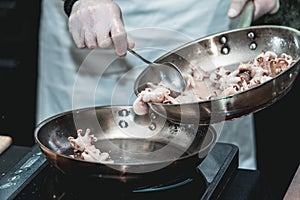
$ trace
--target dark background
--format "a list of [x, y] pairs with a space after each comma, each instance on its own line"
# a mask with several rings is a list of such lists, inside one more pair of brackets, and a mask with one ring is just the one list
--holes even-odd
[[39, 24], [40, 4], [40, 0], [0, 0], [0, 85], [0, 135], [12, 135], [14, 144], [26, 145], [29, 146], [33, 144], [33, 131], [35, 127], [36, 97], [36, 88], [38, 44], [38, 32]]
[[[0, 89], [1, 93], [0, 102], [0, 134], [5, 135], [12, 135], [14, 145], [32, 146], [34, 144], [33, 133], [35, 126], [36, 96], [38, 45], [38, 32], [39, 26], [40, 4], [40, 0], [0, 0], [0, 23], [1, 27], [0, 36]], [[299, 111], [299, 97], [300, 81], [298, 77], [291, 91], [283, 98], [271, 106], [254, 114], [257, 145], [257, 149], [258, 169], [261, 171], [270, 187], [274, 199], [282, 199], [299, 164], [299, 157], [300, 147], [298, 137], [299, 132], [298, 128], [300, 124], [298, 115]], [[274, 15], [267, 15], [251, 25], [269, 24], [290, 26], [300, 30], [300, 0], [282, 0], [279, 12]]]
[[[254, 114], [257, 145], [257, 150], [258, 168], [262, 171], [271, 187], [271, 192], [274, 198], [279, 200], [283, 199], [285, 193], [300, 163], [300, 156], [299, 133], [300, 118], [298, 115], [300, 111], [299, 107], [300, 97], [299, 93], [300, 89], [300, 81], [298, 76], [292, 88], [286, 96], [271, 106]], [[253, 23], [253, 25], [268, 24], [289, 26], [300, 30], [300, 0], [281, 0], [281, 6], [279, 12], [273, 15], [268, 15]]]

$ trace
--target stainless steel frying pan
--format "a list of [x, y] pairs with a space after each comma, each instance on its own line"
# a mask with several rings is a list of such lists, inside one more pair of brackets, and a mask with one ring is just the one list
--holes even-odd
[[[104, 107], [88, 108], [75, 110], [59, 114], [48, 119], [38, 125], [35, 131], [34, 138], [49, 162], [63, 173], [67, 175], [82, 177], [90, 177], [119, 182], [120, 183], [129, 183], [135, 187], [151, 186], [164, 180], [173, 179], [185, 173], [193, 171], [202, 161], [213, 146], [218, 136], [212, 127], [206, 126], [176, 124], [166, 120], [155, 113], [150, 113], [144, 116], [136, 116], [131, 107], [132, 106], [102, 106]], [[70, 136], [77, 137], [76, 130], [91, 128], [91, 133], [96, 136], [98, 140], [95, 145], [100, 151], [109, 153], [114, 163], [110, 164], [105, 164], [98, 162], [86, 161], [70, 157], [74, 153], [71, 145], [67, 138]]]
[[[300, 31], [289, 27], [269, 25], [262, 25], [236, 29], [208, 36], [186, 44], [164, 55], [154, 62], [173, 62], [183, 73], [188, 71], [191, 65], [205, 71], [213, 70], [217, 67], [222, 66], [231, 70], [235, 69], [242, 62], [247, 62], [253, 59], [263, 51], [273, 51], [277, 54], [286, 53], [292, 56], [296, 61], [289, 69], [270, 80], [248, 90], [223, 98], [193, 103], [177, 104], [170, 104], [150, 103], [148, 104], [151, 110], [167, 119], [177, 122], [201, 124], [207, 124], [220, 122], [237, 118], [256, 112], [271, 105], [280, 99], [291, 89], [299, 71], [300, 49]], [[141, 90], [137, 86], [141, 84], [135, 82], [135, 93], [138, 94]]]

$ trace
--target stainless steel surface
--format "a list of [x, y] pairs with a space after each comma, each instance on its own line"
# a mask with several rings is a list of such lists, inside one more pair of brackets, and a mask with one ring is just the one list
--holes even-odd
[[[143, 116], [136, 116], [130, 106], [102, 106], [104, 107], [87, 108], [66, 112], [50, 118], [39, 124], [34, 133], [34, 138], [49, 162], [65, 174], [80, 176], [82, 175], [106, 179], [116, 180], [120, 182], [132, 182], [135, 184], [147, 184], [165, 179], [173, 179], [190, 170], [195, 168], [203, 161], [207, 154], [215, 144], [217, 136], [215, 130], [209, 126], [187, 125], [176, 124], [166, 120], [154, 113]], [[66, 139], [70, 136], [77, 137], [76, 129], [84, 129], [90, 128], [92, 133], [99, 139], [94, 145], [102, 152], [108, 152], [114, 162], [113, 164], [105, 164], [97, 162], [90, 162], [73, 158], [68, 155], [73, 154], [70, 142]]]
[[134, 89], [136, 91], [141, 89], [145, 89], [147, 87], [147, 83], [151, 82], [156, 84], [162, 82], [173, 92], [171, 96], [177, 96], [186, 89], [186, 84], [181, 72], [178, 68], [177, 66], [170, 62], [158, 63], [152, 62], [146, 59], [132, 49], [128, 48], [128, 51], [140, 59], [144, 62], [149, 65], [146, 69], [142, 71], [135, 82]]
[[290, 55], [295, 59], [295, 63], [287, 70], [270, 80], [252, 88], [236, 94], [222, 98], [194, 103], [178, 104], [170, 104], [148, 103], [151, 110], [158, 114], [175, 122], [206, 124], [215, 123], [241, 117], [258, 111], [271, 105], [280, 99], [291, 89], [298, 74], [299, 68], [300, 53], [299, 49], [300, 41], [300, 31], [289, 27], [270, 25], [262, 25], [236, 29], [211, 35], [186, 44], [160, 57], [154, 62], [172, 62], [184, 73], [188, 71], [191, 65], [199, 68], [204, 68], [208, 71], [220, 66], [233, 70], [242, 62], [247, 62], [253, 59], [263, 51], [273, 51], [277, 54], [286, 53]]

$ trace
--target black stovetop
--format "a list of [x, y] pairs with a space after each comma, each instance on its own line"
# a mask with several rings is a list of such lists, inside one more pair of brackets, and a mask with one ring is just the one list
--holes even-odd
[[216, 143], [205, 159], [193, 172], [187, 173], [187, 175], [177, 180], [148, 188], [127, 188], [126, 184], [121, 186], [105, 183], [95, 179], [80, 179], [66, 176], [49, 164], [45, 157], [40, 151], [38, 146], [35, 147], [0, 179], [0, 199], [15, 199], [17, 200], [28, 199], [32, 200], [37, 199], [94, 199], [118, 199], [129, 200], [141, 199], [145, 200], [152, 199], [181, 199], [186, 196], [188, 200], [198, 199], [217, 199], [222, 195], [226, 188], [227, 184], [235, 174], [238, 166], [238, 149], [235, 145], [224, 143]]

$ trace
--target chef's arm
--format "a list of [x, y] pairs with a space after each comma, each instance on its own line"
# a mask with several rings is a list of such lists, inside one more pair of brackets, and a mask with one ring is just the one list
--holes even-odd
[[[255, 20], [259, 18], [266, 14], [273, 14], [277, 12], [279, 10], [280, 4], [279, 0], [253, 0], [254, 2], [255, 11], [254, 12], [254, 20]], [[239, 15], [242, 10], [244, 6], [248, 0], [232, 0], [231, 3], [230, 7], [228, 11], [228, 16], [232, 18], [233, 18]]]
[[74, 42], [78, 48], [114, 48], [117, 56], [125, 56], [127, 51], [127, 47], [133, 48], [134, 44], [127, 36], [126, 30], [122, 18], [122, 13], [120, 7], [112, 0], [64, 0], [64, 9], [68, 17], [68, 27], [74, 41]]

